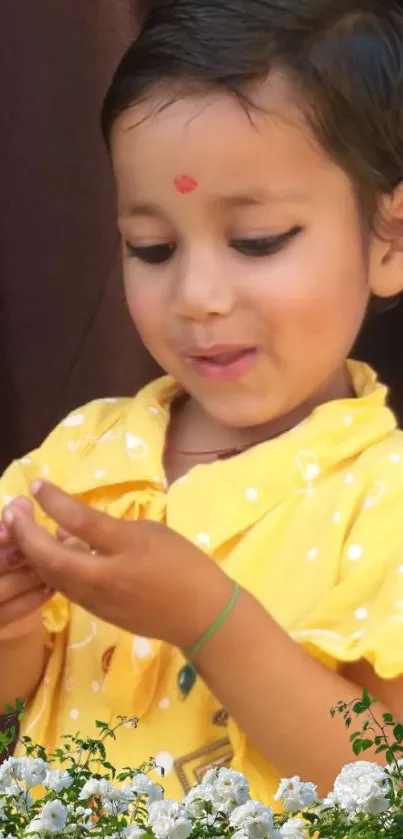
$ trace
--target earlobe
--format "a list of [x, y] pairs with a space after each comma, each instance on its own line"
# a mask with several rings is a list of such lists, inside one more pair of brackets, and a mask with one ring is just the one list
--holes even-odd
[[377, 226], [378, 230], [376, 234], [370, 261], [370, 270], [369, 283], [372, 294], [381, 298], [387, 298], [397, 296], [403, 292], [403, 183], [397, 187], [392, 196], [383, 199], [380, 205]]

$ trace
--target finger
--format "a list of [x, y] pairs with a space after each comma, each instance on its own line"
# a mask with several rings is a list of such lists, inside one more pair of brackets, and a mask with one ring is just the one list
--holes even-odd
[[22, 567], [26, 562], [25, 558], [19, 549], [12, 545], [8, 548], [0, 551], [0, 577], [4, 574], [8, 574], [11, 569]]
[[2, 511], [2, 523], [0, 523], [0, 549], [11, 544], [12, 540], [8, 529], [4, 521], [4, 516], [7, 509], [11, 508], [17, 508], [22, 514], [27, 515], [33, 518], [34, 516], [34, 509], [32, 501], [28, 498], [24, 497], [19, 497], [12, 500]]
[[55, 535], [58, 541], [71, 549], [87, 553], [91, 553], [93, 552], [90, 546], [85, 542], [77, 537], [73, 536], [65, 530], [58, 528]]
[[19, 548], [29, 563], [46, 585], [63, 593], [76, 602], [81, 603], [89, 588], [97, 589], [103, 570], [101, 566], [106, 562], [104, 558], [93, 556], [67, 548], [45, 530], [27, 517], [19, 516], [18, 512], [14, 511], [8, 525]]
[[54, 592], [42, 585], [30, 590], [20, 596], [15, 598], [2, 606], [0, 610], [0, 630], [15, 622], [20, 620], [37, 611], [52, 597]]
[[32, 500], [29, 498], [24, 496], [20, 496], [16, 498], [11, 502], [14, 506], [15, 504], [21, 512], [33, 518], [34, 518], [34, 508]]
[[39, 586], [43, 585], [43, 581], [39, 578], [33, 569], [27, 567], [25, 568], [10, 572], [0, 578], [0, 606], [4, 606], [9, 601]]
[[106, 554], [115, 552], [123, 548], [126, 541], [126, 524], [94, 509], [72, 497], [56, 486], [44, 481], [37, 481], [32, 485], [31, 490], [36, 500], [46, 514], [56, 522], [60, 528], [101, 552]]
[[[20, 496], [10, 501], [8, 505], [3, 509], [3, 513], [11, 507], [16, 508], [24, 515], [34, 518], [34, 508], [32, 500], [24, 496]], [[7, 528], [4, 522], [4, 514], [3, 516], [3, 527], [1, 528], [1, 532], [7, 531]]]

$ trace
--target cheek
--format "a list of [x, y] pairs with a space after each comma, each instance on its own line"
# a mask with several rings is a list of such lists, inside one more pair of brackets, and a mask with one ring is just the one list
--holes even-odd
[[365, 314], [368, 298], [367, 276], [363, 252], [356, 235], [351, 242], [347, 230], [345, 235], [330, 237], [307, 235], [292, 249], [270, 262], [250, 286], [254, 299], [253, 305], [269, 338], [274, 341], [283, 339], [290, 349], [310, 339], [327, 339], [323, 348], [338, 345], [348, 353]]
[[134, 279], [131, 269], [124, 269], [124, 284], [126, 301], [132, 321], [143, 340], [145, 344], [156, 335], [161, 334], [164, 321], [164, 315], [165, 307], [164, 302], [161, 298], [161, 287], [159, 283], [153, 282], [151, 278], [140, 276], [141, 272], [136, 272], [136, 279]]

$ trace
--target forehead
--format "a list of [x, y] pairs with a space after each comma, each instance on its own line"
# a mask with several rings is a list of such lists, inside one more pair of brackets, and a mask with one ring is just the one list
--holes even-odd
[[183, 96], [171, 102], [156, 95], [120, 115], [113, 128], [111, 142], [112, 158], [121, 199], [133, 192], [147, 192], [147, 198], [173, 186], [174, 179], [182, 174], [196, 179], [206, 194], [224, 191], [228, 188], [239, 190], [265, 184], [269, 181], [272, 192], [284, 189], [285, 182], [292, 185], [294, 190], [312, 189], [338, 168], [326, 156], [316, 141], [294, 97], [283, 82], [262, 84], [253, 97], [253, 107], [245, 108], [232, 94], [220, 92]]

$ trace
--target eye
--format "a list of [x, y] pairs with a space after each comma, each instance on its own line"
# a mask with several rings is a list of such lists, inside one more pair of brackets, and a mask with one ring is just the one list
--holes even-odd
[[128, 257], [133, 257], [145, 263], [152, 265], [162, 264], [170, 260], [176, 250], [176, 245], [173, 243], [166, 243], [162, 244], [134, 246], [126, 242], [125, 245]]
[[282, 249], [287, 243], [295, 238], [302, 231], [301, 227], [295, 226], [288, 231], [275, 237], [272, 236], [240, 239], [240, 238], [232, 239], [230, 244], [231, 248], [248, 257], [264, 257], [274, 254]]

